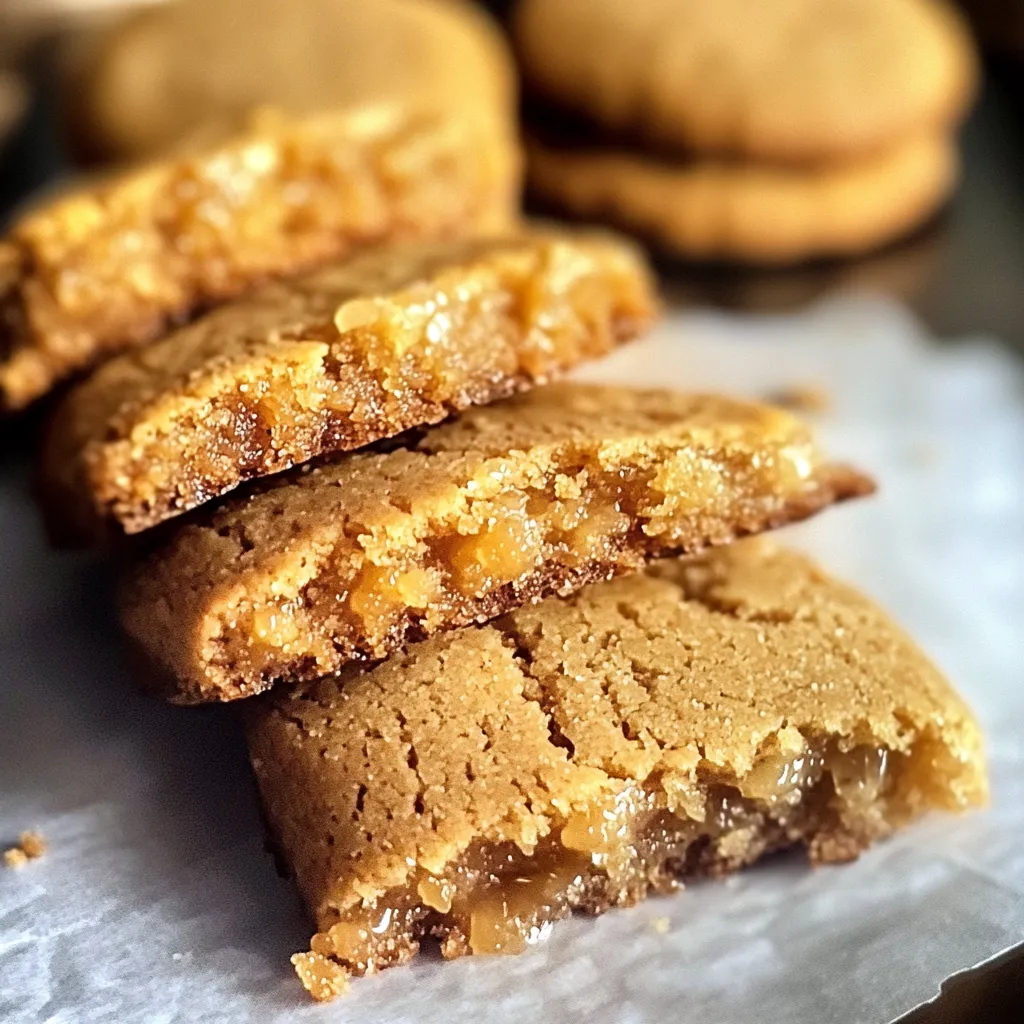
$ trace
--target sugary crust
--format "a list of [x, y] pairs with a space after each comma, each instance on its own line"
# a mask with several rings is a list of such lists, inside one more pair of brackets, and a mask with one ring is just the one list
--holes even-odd
[[528, 180], [537, 195], [579, 217], [612, 222], [649, 239], [668, 252], [695, 259], [731, 258], [763, 263], [793, 263], [817, 257], [842, 256], [869, 251], [902, 236], [934, 214], [952, 192], [958, 177], [958, 157], [954, 141], [937, 135], [918, 137], [850, 163], [811, 169], [700, 160], [673, 163], [628, 150], [560, 148], [535, 140], [528, 147]]
[[727, 871], [797, 837], [820, 859], [849, 859], [870, 840], [930, 809], [958, 810], [985, 800], [986, 786], [979, 730], [969, 711], [922, 652], [874, 604], [822, 573], [803, 556], [747, 541], [689, 561], [664, 561], [647, 572], [586, 588], [573, 596], [526, 607], [487, 626], [444, 634], [377, 664], [247, 703], [249, 747], [272, 831], [285, 854], [319, 929], [326, 930], [345, 911], [409, 884], [419, 871], [439, 877], [471, 849], [510, 843], [528, 856], [546, 837], [557, 838], [568, 817], [639, 786], [699, 822], [708, 784], [731, 781], [743, 790], [765, 752], [866, 747], [894, 754], [885, 791], [839, 820], [814, 803], [800, 818], [799, 835], [767, 831], [714, 848], [677, 870]]
[[65, 539], [95, 539], [107, 530], [136, 533], [230, 490], [244, 480], [275, 473], [326, 452], [349, 450], [443, 418], [472, 404], [487, 403], [546, 380], [633, 337], [652, 321], [656, 305], [654, 280], [640, 255], [629, 245], [607, 237], [540, 233], [514, 239], [383, 246], [300, 278], [267, 286], [251, 298], [222, 308], [150, 346], [113, 359], [68, 394], [50, 424], [43, 456], [44, 501], [54, 533]]
[[[165, 694], [182, 703], [230, 699], [255, 693], [279, 680], [309, 679], [336, 670], [351, 659], [383, 657], [411, 639], [491, 617], [527, 602], [637, 569], [647, 558], [700, 550], [808, 516], [832, 502], [870, 492], [873, 486], [861, 473], [823, 462], [803, 424], [783, 410], [716, 397], [558, 384], [497, 405], [474, 409], [386, 454], [355, 454], [274, 479], [253, 496], [228, 501], [215, 511], [196, 516], [129, 574], [122, 592], [122, 621], [131, 639], [154, 661]], [[424, 603], [396, 598], [397, 576], [415, 569], [415, 590], [424, 589], [423, 572], [444, 588]], [[358, 619], [382, 601], [387, 605], [387, 635], [370, 637]], [[483, 566], [471, 583], [458, 583], [459, 574]]]
[[977, 89], [978, 71], [970, 35], [956, 11], [940, 0], [788, 0], [767, 4], [754, 0], [641, 0], [526, 0], [517, 7], [515, 32], [526, 69], [527, 85], [607, 128], [643, 136], [661, 146], [701, 155], [737, 156], [779, 163], [846, 162], [923, 131], [943, 132], [960, 119]]
[[16, 220], [0, 243], [0, 410], [17, 411], [43, 395], [61, 380], [118, 351], [152, 340], [169, 326], [209, 306], [241, 294], [261, 282], [343, 256], [355, 246], [386, 240], [435, 238], [501, 232], [516, 220], [520, 158], [504, 130], [485, 118], [443, 114], [409, 116], [392, 108], [367, 108], [356, 113], [319, 115], [293, 120], [268, 115], [255, 118], [253, 128], [197, 155], [176, 157], [52, 199]]

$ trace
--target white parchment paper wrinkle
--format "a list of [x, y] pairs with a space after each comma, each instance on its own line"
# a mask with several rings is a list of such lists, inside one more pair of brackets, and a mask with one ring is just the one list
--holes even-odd
[[590, 378], [764, 395], [798, 383], [826, 389], [833, 407], [815, 418], [833, 451], [877, 473], [883, 489], [876, 499], [829, 513], [785, 535], [887, 606], [946, 670], [980, 715], [989, 735], [994, 805], [970, 817], [929, 819], [849, 866], [811, 871], [797, 858], [781, 858], [725, 883], [702, 883], [629, 911], [560, 924], [547, 945], [520, 958], [476, 958], [443, 965], [435, 956], [355, 984], [349, 997], [324, 1008], [308, 1003], [287, 962], [311, 934], [296, 894], [264, 853], [255, 796], [234, 717], [224, 709], [174, 709], [137, 695], [120, 660], [107, 584], [96, 559], [47, 552], [28, 494], [27, 471], [0, 454], [0, 843], [12, 843], [23, 828], [40, 828], [52, 845], [46, 857], [18, 871], [0, 870], [0, 1020], [7, 1022], [261, 1021], [504, 1022], [511, 1018], [602, 1022], [679, 1021], [712, 1024], [772, 1020], [811, 1024], [888, 1021], [935, 994], [942, 980], [1024, 938], [1024, 372], [996, 343], [976, 339], [939, 347], [896, 307], [865, 299], [843, 299], [798, 316], [751, 320], [711, 314], [676, 314], [651, 338], [587, 372]]

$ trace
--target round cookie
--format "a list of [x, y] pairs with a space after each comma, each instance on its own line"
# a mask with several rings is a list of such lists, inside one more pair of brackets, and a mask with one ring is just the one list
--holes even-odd
[[610, 129], [638, 134], [662, 144], [703, 153], [741, 154], [763, 160], [801, 162], [846, 159], [912, 134], [947, 126], [961, 115], [974, 91], [977, 73], [968, 34], [951, 8], [932, 0], [713, 0], [521, 0], [514, 25], [528, 80], [535, 90]]
[[70, 77], [71, 130], [83, 152], [101, 159], [132, 160], [152, 158], [182, 145], [211, 145], [238, 131], [255, 110], [269, 106], [293, 114], [315, 113], [322, 109], [396, 105], [404, 112], [477, 112], [510, 135], [515, 97], [514, 69], [501, 34], [484, 13], [458, 0], [182, 0], [137, 13], [103, 38], [87, 64]]
[[693, 259], [735, 259], [763, 263], [794, 263], [817, 257], [850, 255], [869, 251], [897, 238], [929, 218], [950, 195], [957, 179], [957, 153], [951, 139], [925, 135], [850, 164], [832, 168], [804, 169], [706, 160], [674, 164], [646, 157], [639, 152], [552, 147], [535, 141], [528, 146], [528, 175], [537, 195], [579, 217], [608, 220], [648, 238], [667, 252]]

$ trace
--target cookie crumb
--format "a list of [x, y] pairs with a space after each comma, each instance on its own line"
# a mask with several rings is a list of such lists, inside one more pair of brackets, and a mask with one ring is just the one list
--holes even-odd
[[816, 385], [804, 383], [798, 383], [782, 387], [768, 395], [768, 401], [789, 410], [808, 413], [827, 412], [832, 408], [831, 396], [824, 388]]
[[42, 857], [46, 851], [47, 844], [44, 838], [40, 833], [33, 831], [25, 831], [20, 834], [18, 844], [4, 851], [4, 863], [7, 868], [19, 869], [32, 860]]
[[658, 935], [665, 935], [669, 933], [670, 929], [670, 920], [666, 917], [658, 917], [650, 920], [650, 926]]
[[291, 958], [291, 962], [302, 984], [314, 999], [319, 1002], [327, 1002], [347, 992], [349, 988], [349, 974], [335, 961], [314, 952], [295, 953]]
[[4, 851], [4, 863], [7, 868], [15, 869], [19, 869], [28, 863], [28, 857], [20, 847], [14, 847]]

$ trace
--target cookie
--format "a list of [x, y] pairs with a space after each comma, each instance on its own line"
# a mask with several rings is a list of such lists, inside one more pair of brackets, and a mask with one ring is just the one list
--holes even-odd
[[446, 115], [409, 119], [395, 112], [376, 110], [353, 115], [324, 115], [297, 121], [261, 116], [250, 131], [200, 155], [172, 159], [51, 199], [18, 218], [0, 241], [0, 408], [15, 412], [45, 394], [60, 381], [118, 351], [153, 340], [169, 326], [209, 306], [240, 295], [262, 282], [341, 257], [357, 246], [389, 240], [438, 238], [505, 231], [516, 218], [520, 161], [514, 148], [497, 144], [492, 132], [474, 121]]
[[643, 574], [590, 586], [572, 597], [521, 609], [488, 625], [428, 639], [369, 669], [356, 669], [245, 705], [249, 747], [272, 837], [290, 866], [318, 929], [309, 951], [292, 958], [300, 977], [316, 999], [331, 998], [349, 978], [407, 961], [428, 935], [440, 939], [443, 956], [520, 951], [573, 909], [597, 913], [667, 891], [692, 874], [726, 874], [780, 847], [803, 846], [814, 863], [846, 860], [927, 810], [963, 810], [986, 799], [979, 726], [924, 653], [872, 603], [824, 574], [802, 556], [747, 541], [690, 561], [668, 561]]
[[325, 111], [395, 106], [406, 114], [473, 113], [493, 123], [495, 131], [512, 137], [516, 94], [514, 66], [501, 31], [476, 6], [456, 0], [228, 0], [179, 0], [142, 11], [124, 20], [68, 71], [66, 88], [69, 128], [79, 153], [96, 160], [133, 161], [159, 158], [184, 145], [213, 145], [238, 132], [253, 111], [268, 107], [298, 117]]
[[553, 385], [496, 405], [476, 408], [387, 452], [353, 454], [274, 478], [258, 494], [230, 499], [212, 511], [202, 510], [130, 572], [121, 593], [121, 619], [128, 635], [150, 665], [145, 682], [180, 704], [248, 697], [278, 681], [308, 680], [338, 670], [351, 660], [384, 657], [407, 642], [485, 619], [553, 593], [566, 594], [592, 581], [636, 570], [649, 558], [697, 550], [808, 516], [833, 502], [870, 492], [872, 483], [854, 470], [824, 462], [802, 422], [780, 409], [725, 398], [575, 385]]
[[959, 119], [976, 90], [976, 62], [968, 33], [953, 10], [938, 0], [715, 0], [522, 0], [516, 11], [515, 30], [528, 81], [536, 91], [608, 129], [643, 136], [660, 145], [702, 155], [739, 155], [759, 161], [796, 162], [845, 161], [924, 132], [938, 133]]
[[147, 347], [114, 358], [68, 394], [50, 424], [43, 457], [44, 502], [54, 533], [65, 540], [89, 540], [114, 530], [135, 533], [222, 494], [247, 479], [277, 472], [326, 452], [349, 450], [446, 417], [452, 412], [519, 392], [633, 337], [652, 320], [656, 303], [654, 281], [640, 255], [630, 246], [609, 237], [539, 233], [511, 239], [383, 246], [295, 279], [268, 286], [250, 298], [222, 308]]
[[609, 221], [645, 237], [669, 253], [698, 260], [731, 259], [768, 264], [796, 263], [818, 257], [853, 255], [881, 247], [927, 221], [951, 195], [958, 177], [958, 155], [953, 140], [936, 135], [919, 137], [849, 164], [813, 169], [710, 160], [671, 161], [643, 155], [640, 151], [554, 146], [538, 140], [528, 145], [528, 174], [531, 189], [544, 201], [582, 218]]

